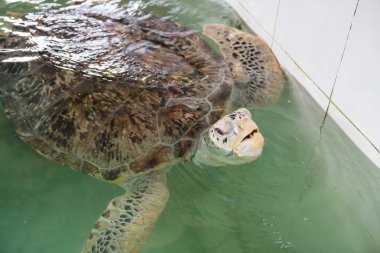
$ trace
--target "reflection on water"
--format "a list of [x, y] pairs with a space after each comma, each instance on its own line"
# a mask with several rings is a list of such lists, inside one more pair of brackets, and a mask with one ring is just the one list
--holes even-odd
[[[378, 214], [380, 207], [380, 172], [351, 142], [329, 117], [321, 133], [320, 128], [324, 113], [298, 84], [291, 79], [278, 103], [265, 108], [252, 110], [254, 118], [267, 140], [263, 156], [255, 162], [241, 166], [231, 166], [219, 168], [200, 168], [191, 163], [174, 167], [169, 173], [168, 180], [171, 195], [168, 204], [143, 252], [167, 253], [172, 252], [242, 253], [259, 252], [359, 252], [368, 253], [380, 251], [380, 218]], [[17, 137], [12, 126], [6, 119], [1, 109], [0, 121], [0, 252], [17, 253], [52, 252], [56, 253], [79, 252], [93, 224], [112, 197], [122, 194], [122, 190], [115, 186], [101, 182], [47, 160], [39, 155]], [[201, 1], [179, 0], [154, 0], [145, 2], [133, 1], [127, 3], [162, 16], [167, 16], [199, 32], [203, 24], [211, 22], [226, 23], [236, 21], [236, 17], [225, 3], [215, 0]], [[62, 5], [64, 1], [8, 1], [0, 3], [0, 16], [11, 12], [29, 12]], [[231, 21], [224, 17], [233, 17]]]

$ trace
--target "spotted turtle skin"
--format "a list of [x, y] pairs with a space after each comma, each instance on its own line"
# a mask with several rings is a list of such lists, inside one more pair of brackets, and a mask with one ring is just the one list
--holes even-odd
[[225, 112], [230, 102], [233, 82], [230, 71], [223, 57], [217, 54], [194, 32], [165, 18], [161, 18], [112, 3], [104, 5], [101, 9], [91, 3], [71, 6], [67, 8], [26, 15], [15, 22], [13, 31], [1, 39], [0, 68], [0, 98], [7, 116], [13, 121], [21, 138], [46, 157], [103, 180], [112, 181], [121, 181], [146, 172], [165, 168], [173, 164], [186, 161], [194, 152], [200, 134], [211, 124], [219, 119]]

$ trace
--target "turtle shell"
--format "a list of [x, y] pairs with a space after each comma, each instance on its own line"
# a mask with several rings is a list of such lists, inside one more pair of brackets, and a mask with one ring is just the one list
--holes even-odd
[[197, 34], [167, 19], [112, 4], [96, 5], [82, 4], [62, 9], [27, 15], [15, 23], [14, 31], [2, 40], [0, 86], [0, 96], [7, 115], [13, 121], [20, 136], [40, 153], [61, 163], [104, 180], [124, 180], [136, 174], [166, 167], [172, 164], [188, 159], [194, 150], [199, 136], [205, 128], [222, 116], [230, 98], [232, 80], [228, 65]]

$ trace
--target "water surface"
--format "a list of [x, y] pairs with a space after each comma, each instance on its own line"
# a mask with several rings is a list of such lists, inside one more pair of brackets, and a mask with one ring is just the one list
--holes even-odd
[[[262, 157], [255, 162], [241, 166], [230, 166], [218, 168], [200, 168], [191, 163], [174, 167], [168, 175], [168, 183], [171, 195], [168, 204], [142, 253], [206, 253], [297, 252], [302, 253], [323, 252], [370, 253], [380, 252], [380, 170], [363, 155], [328, 116], [321, 131], [324, 113], [298, 83], [290, 78], [280, 100], [275, 104], [265, 108], [251, 110], [265, 137], [266, 145]], [[124, 192], [116, 186], [101, 182], [45, 159], [17, 137], [14, 128], [0, 109], [0, 253], [79, 253], [93, 224], [112, 198]], [[221, 0], [152, 0], [148, 1], [125, 1], [125, 3], [162, 16], [168, 16], [194, 30], [201, 31], [202, 25], [210, 22], [236, 24], [240, 22], [232, 10]], [[13, 11], [25, 13], [61, 6], [65, 1], [12, 1], [0, 1], [0, 16], [11, 16]], [[1, 27], [10, 26], [4, 21]]]

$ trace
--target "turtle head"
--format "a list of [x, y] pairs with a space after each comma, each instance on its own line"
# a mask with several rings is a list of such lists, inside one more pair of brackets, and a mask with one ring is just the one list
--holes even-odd
[[261, 155], [264, 144], [264, 139], [259, 130], [258, 126], [252, 119], [251, 113], [246, 108], [241, 108], [227, 115], [222, 118], [209, 128], [208, 132], [209, 138], [214, 145], [224, 153], [231, 156], [232, 162], [237, 161], [236, 163], [240, 163], [246, 161], [251, 161], [256, 159]]
[[198, 150], [196, 157], [196, 162], [199, 164], [204, 164], [216, 166], [233, 165], [247, 163], [257, 159], [261, 155], [264, 144], [264, 139], [259, 130], [258, 126], [252, 119], [251, 113], [246, 108], [241, 108], [223, 117], [210, 127], [203, 135], [203, 142], [201, 145], [201, 150]]

